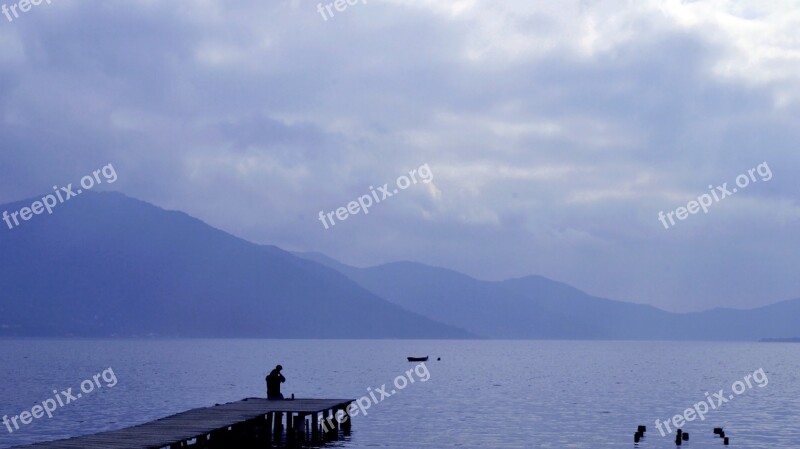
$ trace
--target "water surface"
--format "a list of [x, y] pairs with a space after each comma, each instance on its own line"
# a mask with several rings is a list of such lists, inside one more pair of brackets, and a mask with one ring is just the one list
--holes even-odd
[[688, 423], [684, 428], [692, 436], [687, 448], [720, 448], [723, 443], [712, 435], [713, 427], [724, 426], [734, 448], [800, 448], [800, 344], [653, 342], [476, 341], [159, 340], [0, 340], [0, 415], [15, 415], [53, 396], [52, 390], [80, 389], [80, 382], [111, 367], [119, 383], [112, 388], [103, 387], [57, 410], [53, 418], [38, 419], [11, 434], [0, 426], [0, 448], [126, 427], [190, 409], [265, 395], [264, 376], [275, 364], [282, 363], [287, 380], [283, 393], [300, 397], [357, 398], [386, 383], [390, 388], [393, 380], [415, 366], [404, 359], [409, 355], [430, 355], [428, 382], [416, 381], [354, 419], [351, 437], [330, 447], [361, 448], [634, 448], [633, 434], [638, 424], [648, 425], [648, 435], [638, 448], [675, 448], [672, 438], [661, 438], [653, 426], [656, 419], [666, 420], [722, 388], [728, 396], [732, 383], [763, 367], [769, 383], [763, 388], [755, 386], [709, 413], [706, 420]]

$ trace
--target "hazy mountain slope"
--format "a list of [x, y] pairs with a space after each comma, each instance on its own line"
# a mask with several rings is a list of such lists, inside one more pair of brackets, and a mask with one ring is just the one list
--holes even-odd
[[[545, 338], [550, 333], [558, 333], [559, 329], [538, 312], [535, 305], [517, 296], [500, 292], [491, 285], [454, 271], [407, 262], [401, 262], [361, 269], [335, 264], [330, 265], [376, 294], [403, 307], [447, 324], [460, 323], [468, 325], [471, 332], [498, 338]], [[330, 260], [318, 259], [322, 263], [330, 263]]]
[[[56, 208], [54, 215], [40, 215], [12, 230], [0, 222], [0, 249], [3, 255], [0, 264], [0, 335], [43, 336], [77, 335], [82, 336], [127, 335], [271, 337], [300, 338], [420, 338], [463, 337], [469, 334], [407, 311], [372, 294], [338, 272], [273, 247], [259, 246], [229, 235], [183, 213], [167, 211], [120, 194], [87, 192]], [[0, 207], [10, 211], [32, 204], [30, 200]]]
[[455, 271], [409, 262], [392, 263], [370, 268], [357, 268], [343, 264], [319, 253], [297, 253], [303, 257], [323, 263], [339, 271], [374, 293], [408, 309], [452, 325], [495, 338], [558, 338], [581, 339], [756, 340], [766, 336], [788, 336], [800, 334], [800, 300], [782, 302], [770, 306], [749, 310], [720, 309], [697, 313], [672, 313], [650, 306], [594, 297], [570, 286], [538, 276], [531, 276], [498, 282], [481, 281]]

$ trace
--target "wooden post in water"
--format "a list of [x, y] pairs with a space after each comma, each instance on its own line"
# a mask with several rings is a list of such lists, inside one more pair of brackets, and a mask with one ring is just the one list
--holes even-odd
[[286, 423], [285, 438], [287, 442], [294, 441], [294, 428], [293, 426], [294, 422], [293, 417], [294, 419], [294, 414], [290, 412], [286, 414]]
[[275, 412], [275, 416], [274, 423], [275, 427], [274, 436], [276, 442], [280, 442], [283, 435], [284, 426], [283, 421], [285, 413], [279, 411]]
[[323, 436], [325, 440], [332, 440], [336, 434], [336, 426], [335, 422], [331, 418], [332, 414], [330, 409], [322, 410], [323, 427], [326, 431]]
[[319, 414], [316, 412], [311, 414], [311, 419], [312, 435], [315, 440], [318, 436], [320, 431], [319, 426]]
[[347, 434], [351, 431], [352, 423], [352, 416], [350, 416], [348, 411], [350, 403], [347, 406], [342, 409], [345, 416], [346, 420], [344, 421], [342, 426], [345, 433]]
[[302, 435], [304, 430], [304, 420], [303, 415], [298, 413], [296, 416], [293, 416], [293, 430], [296, 435]]

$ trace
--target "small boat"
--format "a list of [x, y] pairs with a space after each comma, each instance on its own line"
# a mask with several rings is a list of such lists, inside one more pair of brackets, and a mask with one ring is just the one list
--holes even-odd
[[423, 357], [407, 357], [407, 360], [410, 362], [424, 362], [428, 361], [429, 357], [427, 356]]

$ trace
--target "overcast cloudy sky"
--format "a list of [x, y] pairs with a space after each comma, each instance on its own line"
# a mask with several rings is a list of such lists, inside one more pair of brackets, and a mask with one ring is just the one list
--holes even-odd
[[[8, 20], [0, 15], [0, 203], [41, 195], [112, 162], [120, 178], [113, 189], [168, 209], [179, 209], [243, 238], [292, 250], [319, 251], [356, 266], [410, 260], [452, 268], [484, 280], [540, 274], [602, 296], [651, 304], [670, 310], [755, 306], [800, 296], [800, 209], [797, 204], [800, 167], [800, 3], [785, 1], [629, 1], [367, 0], [323, 20], [316, 1], [239, 0], [99, 1], [52, 0]], [[331, 211], [425, 163], [432, 169], [433, 183], [416, 185], [327, 230], [318, 219], [319, 211]], [[657, 218], [726, 182], [766, 161], [774, 177], [758, 181], [667, 230]]]

